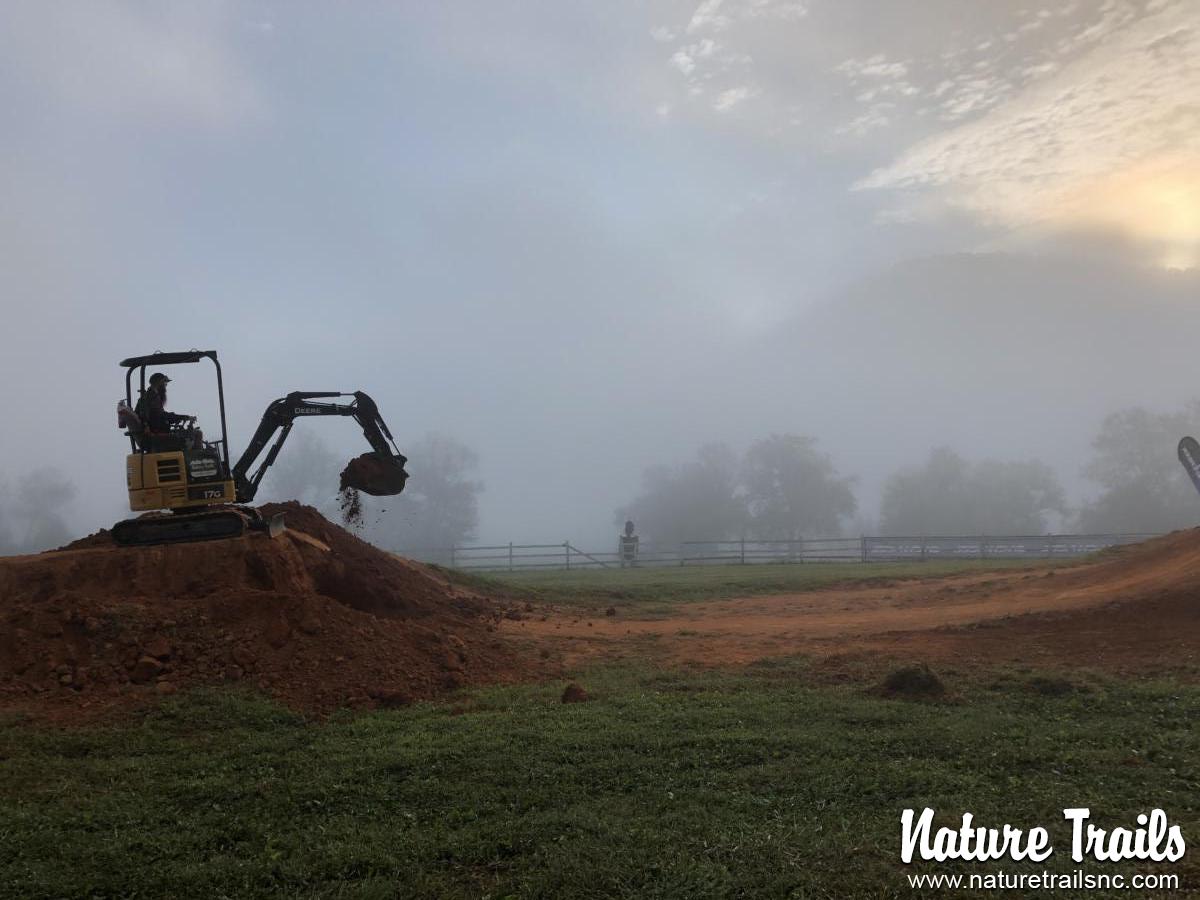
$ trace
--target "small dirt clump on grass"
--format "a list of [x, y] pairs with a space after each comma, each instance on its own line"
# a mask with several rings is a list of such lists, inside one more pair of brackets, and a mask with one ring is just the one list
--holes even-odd
[[1071, 682], [1064, 678], [1041, 676], [1036, 676], [1028, 681], [1028, 688], [1033, 692], [1045, 696], [1059, 697], [1072, 693], [1076, 688]]
[[942, 699], [946, 693], [945, 686], [939, 677], [925, 664], [897, 668], [888, 675], [878, 689], [878, 693], [883, 697], [896, 699], [929, 700]]
[[577, 683], [572, 682], [568, 684], [561, 697], [561, 703], [578, 703], [587, 702], [592, 699], [590, 694]]

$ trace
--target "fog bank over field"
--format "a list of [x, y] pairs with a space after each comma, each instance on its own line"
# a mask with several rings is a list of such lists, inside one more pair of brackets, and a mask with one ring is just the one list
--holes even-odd
[[[767, 434], [787, 432], [815, 436], [843, 473], [857, 476], [856, 493], [867, 525], [876, 520], [882, 483], [900, 467], [922, 462], [932, 447], [946, 445], [971, 459], [1040, 460], [1053, 467], [1076, 508], [1100, 489], [1082, 476], [1104, 416], [1128, 405], [1173, 412], [1200, 395], [1190, 361], [1200, 335], [1194, 303], [1200, 296], [1200, 276], [1078, 256], [1042, 257], [1004, 253], [932, 257], [889, 267], [772, 329], [644, 381], [628, 380], [629, 395], [653, 397], [653, 402], [632, 402], [612, 415], [617, 439], [610, 453], [593, 457], [593, 469], [628, 485], [645, 465], [684, 460], [703, 443], [722, 442], [740, 450]], [[601, 508], [610, 495], [608, 480], [597, 478], [590, 504]], [[1157, 450], [1175, 467], [1175, 437]], [[486, 492], [483, 509], [497, 500], [502, 484]], [[576, 479], [566, 478], [563, 490], [580, 487]]]
[[[0, 8], [0, 98], [9, 119], [0, 147], [1, 377], [24, 392], [0, 441], [0, 534], [87, 533], [125, 516], [124, 440], [114, 424], [123, 357], [155, 351], [215, 347], [224, 363], [232, 450], [242, 451], [268, 402], [291, 390], [367, 390], [413, 459], [414, 486], [429, 447], [448, 446], [469, 461], [477, 541], [563, 541], [610, 548], [617, 513], [642, 495], [646, 468], [686, 466], [705, 445], [723, 444], [731, 461], [776, 434], [828, 457], [837, 483], [853, 477], [854, 512], [836, 518], [846, 530], [877, 527], [886, 479], [944, 447], [965, 461], [963, 485], [1041, 467], [973, 469], [980, 462], [1049, 465], [1063, 490], [1061, 526], [1102, 488], [1082, 475], [1106, 415], [1127, 406], [1177, 413], [1194, 397], [1200, 278], [1200, 129], [1196, 125], [1200, 8], [1188, 0], [1090, 0], [1043, 11], [1015, 2], [893, 4], [780, 0], [574, 4], [513, 2], [345, 7], [269, 2], [149, 5], [107, 0], [60, 12], [40, 4]], [[211, 436], [217, 423], [211, 372], [200, 366], [172, 371], [169, 408], [198, 415]], [[366, 449], [352, 424], [330, 419], [299, 423], [318, 443], [283, 450], [341, 462]], [[1172, 467], [1180, 419], [1144, 418], [1156, 441], [1138, 455]], [[263, 485], [313, 500], [334, 496], [290, 472]], [[54, 484], [52, 519], [28, 522], [39, 484]], [[461, 501], [464, 485], [449, 478], [436, 486]]]

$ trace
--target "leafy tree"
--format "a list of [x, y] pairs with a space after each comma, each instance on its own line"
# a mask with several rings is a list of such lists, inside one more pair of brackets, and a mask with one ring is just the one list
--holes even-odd
[[1018, 461], [983, 460], [973, 467], [974, 492], [979, 502], [972, 530], [985, 534], [1045, 534], [1049, 514], [1065, 515], [1067, 511], [1066, 496], [1055, 472], [1050, 466], [1038, 460]]
[[796, 540], [804, 536], [814, 537], [841, 533], [844, 521], [855, 514], [857, 503], [852, 489], [853, 479], [838, 476], [830, 456], [817, 451], [815, 438], [795, 435], [772, 435], [753, 444], [746, 453], [742, 469], [742, 478], [749, 515], [749, 532], [757, 538], [770, 540]]
[[478, 495], [483, 489], [483, 483], [468, 476], [478, 467], [478, 457], [472, 449], [454, 438], [437, 434], [429, 434], [405, 450], [409, 458], [407, 468], [411, 476], [403, 494], [393, 498], [379, 498], [375, 503], [387, 515], [381, 515], [373, 531], [376, 541], [395, 550], [414, 551], [446, 548], [474, 540], [478, 524]]
[[1185, 435], [1195, 432], [1200, 420], [1200, 405], [1193, 404], [1183, 411], [1167, 414], [1156, 414], [1139, 407], [1118, 411], [1106, 417], [1093, 443], [1094, 456], [1084, 471], [1087, 478], [1100, 486], [1102, 492], [1081, 510], [1077, 524], [1083, 531], [1148, 533], [1195, 526], [1200, 520], [1200, 500], [1177, 456], [1178, 440]]
[[1065, 495], [1052, 468], [1037, 460], [1016, 462], [986, 461], [972, 464], [948, 448], [934, 449], [923, 466], [904, 469], [892, 475], [885, 484], [881, 507], [881, 530], [886, 534], [992, 534], [1039, 534], [1045, 532], [1047, 515], [1052, 512], [1066, 513]]
[[676, 467], [660, 465], [649, 468], [644, 472], [642, 493], [630, 504], [616, 513], [615, 520], [618, 524], [632, 518], [644, 537], [658, 542], [675, 543], [691, 540], [715, 540], [740, 534], [745, 524], [746, 510], [738, 490], [738, 463], [736, 455], [724, 444], [709, 444], [700, 449], [695, 460]]
[[881, 531], [886, 534], [929, 534], [965, 532], [970, 531], [969, 463], [947, 447], [933, 450], [924, 466], [906, 468], [890, 476], [884, 486], [881, 504]]

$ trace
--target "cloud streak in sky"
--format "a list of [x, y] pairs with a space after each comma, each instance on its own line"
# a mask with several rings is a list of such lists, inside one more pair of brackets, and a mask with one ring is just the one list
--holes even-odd
[[[1090, 228], [1116, 231], [1154, 246], [1162, 263], [1181, 266], [1195, 264], [1200, 236], [1200, 5], [1185, 1], [1151, 3], [1140, 18], [1128, 18], [1128, 5], [1112, 4], [1107, 18], [1057, 45], [1063, 53], [1085, 49], [1069, 62], [1043, 71], [1018, 90], [1000, 89], [1001, 100], [985, 96], [978, 104], [986, 111], [962, 124], [932, 134], [858, 182], [856, 188], [896, 191], [895, 212], [904, 217], [947, 208], [963, 210], [1006, 228]], [[978, 80], [986, 87], [988, 74]]]
[[753, 36], [785, 23], [795, 23], [808, 15], [807, 4], [793, 0], [702, 0], [680, 33], [667, 26], [656, 26], [650, 33], [657, 42], [675, 45], [668, 62], [683, 76], [689, 98], [706, 100], [714, 112], [725, 113], [744, 101], [760, 94], [761, 89], [752, 78], [754, 56], [744, 48], [753, 41]]

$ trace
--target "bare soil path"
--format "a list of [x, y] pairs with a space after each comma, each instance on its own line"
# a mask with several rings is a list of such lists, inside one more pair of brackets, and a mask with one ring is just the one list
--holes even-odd
[[569, 666], [597, 658], [646, 657], [665, 664], [743, 664], [772, 657], [802, 653], [820, 656], [881, 652], [908, 657], [1099, 667], [1120, 670], [1195, 669], [1200, 635], [1200, 531], [1186, 531], [1110, 553], [1093, 562], [1060, 570], [1020, 570], [898, 582], [884, 586], [849, 586], [798, 593], [682, 604], [671, 617], [638, 618], [636, 614], [582, 617], [577, 609], [547, 609], [545, 613], [503, 623], [503, 633], [554, 649]]

